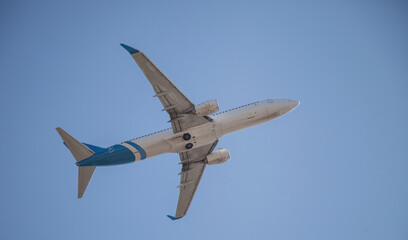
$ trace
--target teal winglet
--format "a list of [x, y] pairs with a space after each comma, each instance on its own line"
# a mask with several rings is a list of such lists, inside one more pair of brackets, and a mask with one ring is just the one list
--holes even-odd
[[168, 215], [166, 216], [172, 220], [177, 220], [182, 218], [183, 217], [175, 218], [174, 216]]
[[124, 44], [119, 44], [124, 48], [131, 54], [139, 53], [140, 51]]

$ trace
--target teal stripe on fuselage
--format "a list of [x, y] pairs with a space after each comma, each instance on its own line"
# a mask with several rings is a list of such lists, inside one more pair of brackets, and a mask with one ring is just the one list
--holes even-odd
[[137, 144], [133, 142], [129, 141], [126, 141], [128, 142], [124, 142], [132, 146], [138, 150], [141, 156], [141, 160], [146, 159], [147, 154], [146, 153], [144, 149]]

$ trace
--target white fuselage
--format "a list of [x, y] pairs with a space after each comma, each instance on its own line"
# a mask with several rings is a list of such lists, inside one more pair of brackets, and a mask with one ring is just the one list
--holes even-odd
[[[185, 148], [186, 143], [193, 143], [193, 149], [210, 144], [225, 135], [242, 129], [270, 121], [287, 113], [296, 107], [299, 103], [298, 101], [282, 99], [270, 99], [262, 101], [256, 102], [222, 112], [216, 113], [210, 117], [214, 120], [213, 121], [188, 129], [182, 132], [176, 133], [170, 128], [140, 137], [124, 142], [121, 144], [131, 150], [135, 156], [135, 161], [138, 161], [166, 153], [177, 153], [191, 150]], [[186, 133], [190, 133], [191, 137], [190, 141], [185, 141], [182, 135]]]

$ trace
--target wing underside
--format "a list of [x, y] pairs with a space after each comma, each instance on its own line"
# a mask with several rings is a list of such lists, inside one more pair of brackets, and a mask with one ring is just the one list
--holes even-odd
[[[182, 132], [192, 127], [198, 126], [213, 121], [209, 116], [196, 116], [193, 112], [195, 106], [143, 53], [138, 50], [123, 44], [121, 44], [131, 55], [143, 72], [151, 84], [155, 93], [154, 97], [158, 97], [163, 106], [163, 110], [169, 114], [172, 127], [174, 133]], [[179, 187], [180, 191], [178, 203], [175, 217], [168, 216], [173, 219], [177, 219], [185, 216], [192, 201], [206, 166], [205, 157], [213, 151], [218, 142], [218, 140], [211, 144], [180, 153], [180, 157], [182, 166], [182, 170], [180, 173], [181, 178]]]
[[173, 130], [175, 133], [183, 131], [189, 128], [203, 124], [212, 120], [208, 117], [198, 116], [192, 113], [195, 106], [172, 82], [155, 66], [145, 54], [124, 44], [121, 44], [131, 55], [143, 72], [144, 74], [151, 84], [155, 93], [154, 97], [158, 97], [163, 106], [162, 111], [166, 111], [170, 116], [170, 120]]
[[202, 147], [185, 152], [180, 153], [180, 157], [182, 165], [182, 170], [179, 175], [181, 175], [179, 188], [180, 188], [179, 198], [175, 217], [176, 219], [185, 216], [193, 199], [195, 193], [199, 184], [204, 171], [206, 166], [205, 157], [213, 151], [218, 142], [218, 140], [211, 144]]

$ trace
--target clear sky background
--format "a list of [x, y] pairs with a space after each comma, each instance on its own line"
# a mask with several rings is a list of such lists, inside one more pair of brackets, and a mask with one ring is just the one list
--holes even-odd
[[[0, 2], [0, 143], [1, 157], [0, 180], [0, 239], [334, 239], [408, 239], [408, 3], [404, 1], [43, 1], [6, 1]], [[177, 203], [180, 165], [177, 154], [167, 154], [133, 164], [97, 168], [83, 199], [77, 200], [77, 169], [75, 161], [55, 130], [59, 125], [79, 140], [103, 147], [169, 127], [168, 118], [145, 77], [128, 53], [119, 46], [122, 42], [141, 50], [196, 104], [216, 98], [222, 110], [269, 98], [289, 98], [299, 100], [301, 105], [292, 112], [272, 122], [229, 135], [221, 139], [218, 146], [229, 149], [232, 159], [223, 165], [208, 166], [187, 216], [179, 221], [170, 221], [165, 215], [175, 213]]]

